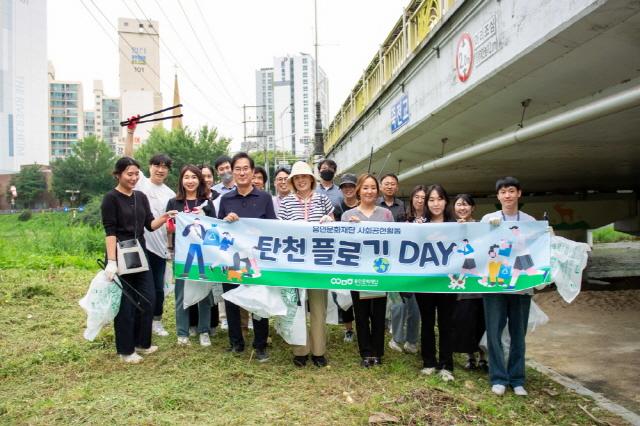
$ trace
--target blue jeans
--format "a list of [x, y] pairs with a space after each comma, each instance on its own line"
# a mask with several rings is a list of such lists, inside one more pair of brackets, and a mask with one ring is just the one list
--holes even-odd
[[183, 271], [183, 275], [188, 275], [192, 265], [194, 257], [194, 254], [197, 258], [198, 268], [200, 276], [205, 274], [204, 263], [201, 245], [199, 244], [191, 244], [189, 247], [188, 254], [186, 260], [185, 266]]
[[[531, 295], [506, 294], [484, 294], [484, 307], [489, 357], [489, 375], [491, 384], [509, 385], [513, 387], [525, 385], [525, 339], [531, 301]], [[505, 366], [505, 360], [502, 342], [502, 333], [508, 321], [510, 344], [508, 361]]]
[[[189, 337], [189, 314], [188, 309], [184, 309], [183, 305], [184, 301], [184, 280], [176, 279], [175, 286], [175, 303], [176, 323], [177, 337]], [[210, 333], [211, 309], [213, 296], [210, 294], [198, 303], [198, 320], [197, 333]]]
[[[417, 302], [414, 293], [408, 298], [402, 298], [401, 302], [391, 305], [391, 319], [393, 338], [394, 342], [401, 344], [405, 342], [416, 345], [420, 329], [420, 314]], [[406, 323], [406, 332], [405, 330]]]

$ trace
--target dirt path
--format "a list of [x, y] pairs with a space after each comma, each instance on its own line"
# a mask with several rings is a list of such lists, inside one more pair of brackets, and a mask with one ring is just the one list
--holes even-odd
[[636, 284], [640, 283], [640, 278], [628, 278], [619, 286], [602, 286], [601, 290], [584, 290], [571, 305], [566, 304], [556, 291], [537, 294], [534, 299], [550, 319], [549, 323], [527, 336], [527, 356], [565, 375], [574, 379], [593, 391], [601, 393], [607, 398], [636, 413], [640, 413], [640, 290]]

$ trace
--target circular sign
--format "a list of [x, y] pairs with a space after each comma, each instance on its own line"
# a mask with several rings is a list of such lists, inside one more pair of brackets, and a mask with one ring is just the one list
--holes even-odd
[[457, 45], [456, 54], [456, 70], [458, 79], [462, 82], [464, 82], [470, 77], [473, 65], [474, 58], [473, 49], [473, 44], [471, 36], [467, 33], [463, 33]]

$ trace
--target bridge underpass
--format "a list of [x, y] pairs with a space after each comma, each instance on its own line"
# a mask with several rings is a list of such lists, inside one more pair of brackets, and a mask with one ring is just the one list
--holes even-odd
[[[585, 230], [616, 221], [624, 232], [639, 233], [638, 196], [640, 177], [640, 2], [631, 0], [578, 0], [570, 2], [485, 0], [440, 3], [436, 1], [412, 2], [329, 127], [325, 152], [339, 164], [340, 172], [364, 172], [370, 164], [373, 172], [395, 172], [401, 179], [401, 195], [407, 196], [415, 184], [442, 183], [450, 193], [470, 192], [480, 198], [480, 213], [494, 209], [493, 186], [497, 177], [510, 174], [519, 177], [528, 196], [524, 201], [528, 210], [539, 216], [546, 210], [557, 229], [574, 231], [570, 236], [578, 239]], [[429, 22], [428, 31], [419, 42], [420, 23]]]

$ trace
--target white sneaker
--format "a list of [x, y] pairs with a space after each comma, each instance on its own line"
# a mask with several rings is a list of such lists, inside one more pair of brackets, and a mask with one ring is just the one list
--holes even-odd
[[133, 354], [125, 355], [120, 355], [121, 360], [126, 363], [137, 364], [143, 361], [143, 358], [135, 352], [131, 353]]
[[211, 328], [209, 334], [210, 337], [214, 337], [216, 335], [217, 329], [217, 328], [213, 327], [215, 328]]
[[514, 394], [518, 396], [526, 396], [529, 394], [523, 386], [517, 386], [513, 388]]
[[392, 338], [393, 339], [390, 339], [388, 344], [389, 348], [402, 353], [403, 351], [402, 347]]
[[441, 379], [445, 382], [453, 381], [454, 379], [453, 373], [448, 370], [444, 369], [441, 369], [439, 373]]
[[167, 332], [163, 326], [162, 322], [158, 320], [154, 320], [152, 323], [152, 331], [154, 335], [165, 337], [169, 335], [169, 333]]
[[418, 351], [417, 346], [408, 342], [406, 342], [403, 347], [405, 352], [412, 354], [416, 354]]
[[226, 319], [223, 319], [221, 323], [220, 328], [223, 330], [228, 330], [228, 323]]
[[206, 347], [211, 346], [211, 343], [210, 338], [208, 333], [202, 333], [199, 335], [200, 345]]
[[177, 339], [178, 346], [179, 345], [190, 345], [189, 337], [179, 336]]
[[499, 396], [500, 396], [504, 395], [506, 388], [506, 386], [498, 384], [496, 384], [491, 387], [491, 391], [495, 394]]
[[424, 375], [432, 375], [437, 370], [433, 367], [427, 367], [429, 368], [424, 368], [420, 370], [420, 373]]
[[136, 353], [140, 354], [144, 354], [146, 355], [151, 354], [157, 351], [158, 350], [158, 346], [152, 345], [150, 347], [146, 348], [136, 347], [135, 349]]
[[194, 337], [198, 334], [197, 331], [196, 327], [189, 327], [189, 337]]

